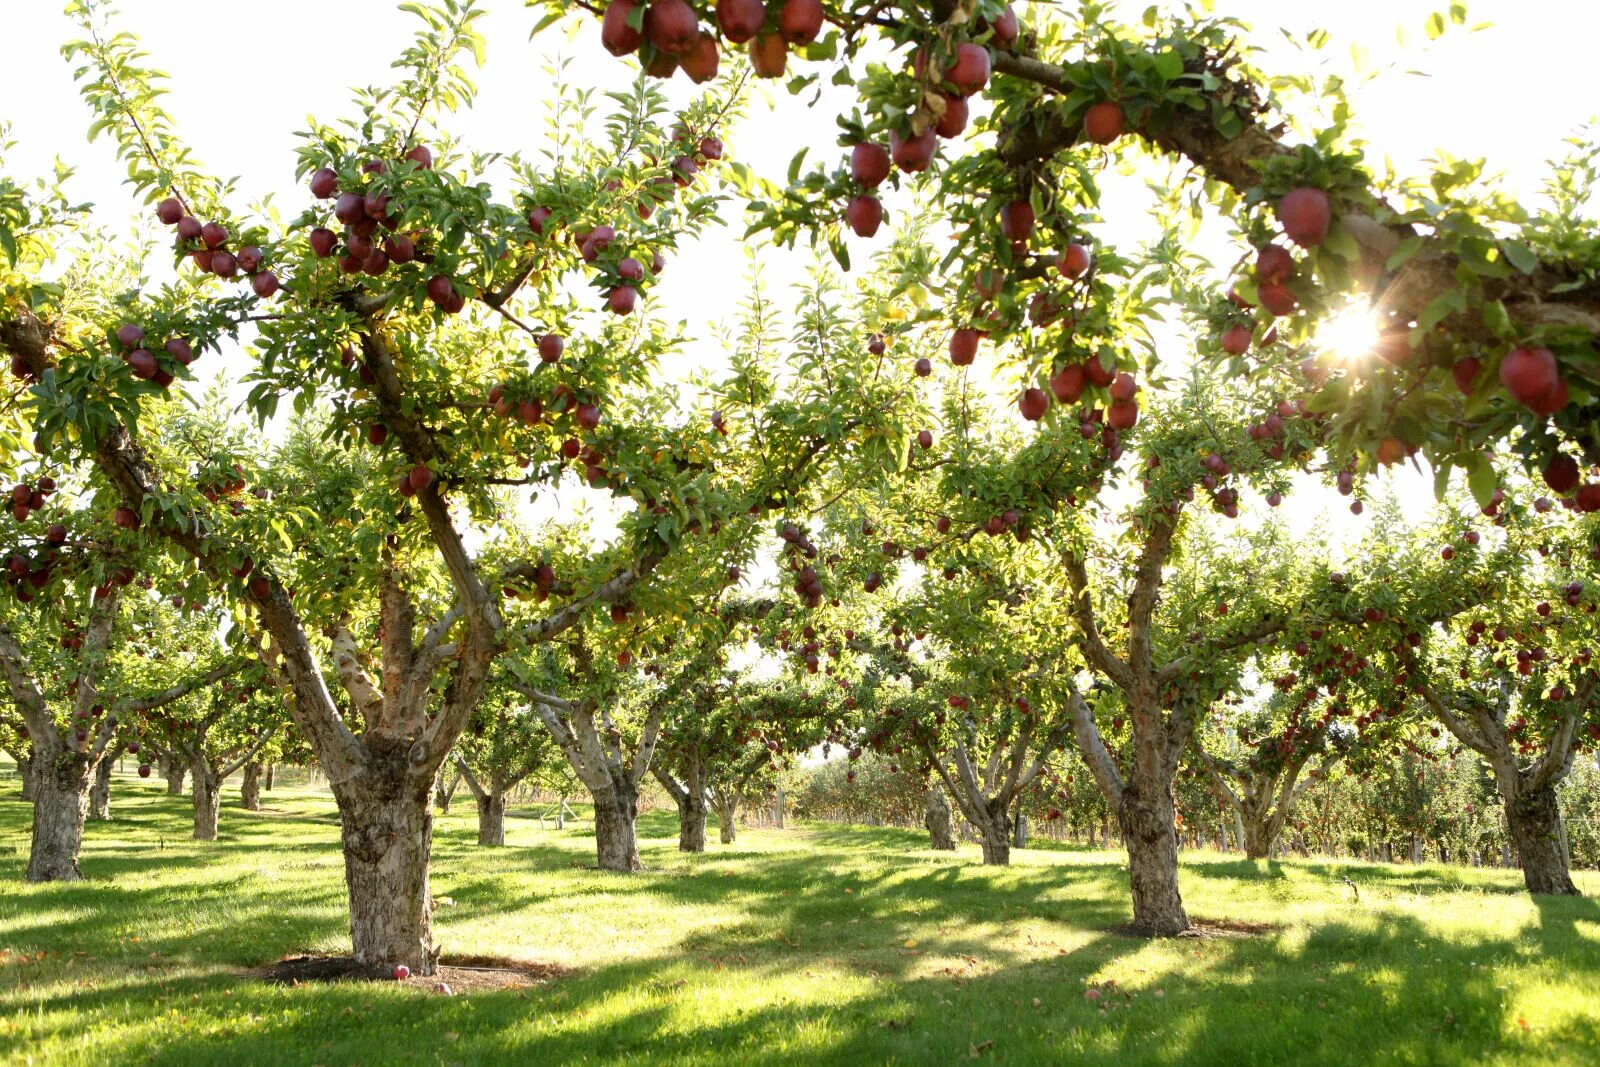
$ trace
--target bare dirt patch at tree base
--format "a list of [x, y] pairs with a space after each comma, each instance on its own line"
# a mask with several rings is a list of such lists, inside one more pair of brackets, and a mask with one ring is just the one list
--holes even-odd
[[362, 964], [350, 957], [299, 956], [286, 958], [266, 967], [250, 972], [252, 976], [267, 982], [289, 985], [317, 982], [361, 981], [400, 984], [430, 992], [454, 994], [487, 992], [534, 987], [568, 975], [571, 971], [558, 965], [491, 957], [452, 957], [437, 964], [433, 975], [424, 976], [413, 974], [404, 979], [396, 979], [391, 968]]
[[[1276, 933], [1278, 928], [1274, 924], [1223, 919], [1217, 920], [1191, 919], [1189, 928], [1173, 936], [1177, 938], [1206, 940], [1217, 939], [1262, 937]], [[1131, 922], [1109, 928], [1109, 932], [1125, 936], [1147, 938], [1154, 935]]]

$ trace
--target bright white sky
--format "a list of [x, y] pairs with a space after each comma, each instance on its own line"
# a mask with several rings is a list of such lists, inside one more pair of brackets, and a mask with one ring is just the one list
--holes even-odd
[[[1309, 28], [1327, 29], [1335, 42], [1314, 60], [1356, 81], [1351, 46], [1359, 44], [1379, 78], [1352, 91], [1354, 110], [1375, 164], [1387, 156], [1401, 174], [1420, 172], [1437, 149], [1458, 157], [1486, 157], [1515, 195], [1532, 199], [1551, 157], [1561, 154], [1563, 139], [1594, 115], [1593, 50], [1600, 37], [1600, 5], [1563, 0], [1479, 0], [1469, 5], [1469, 24], [1488, 21], [1493, 27], [1471, 35], [1458, 29], [1430, 45], [1421, 30], [1428, 13], [1447, 7], [1446, 0], [1373, 0], [1305, 5], [1272, 0], [1224, 0], [1218, 8], [1255, 26], [1255, 42], [1268, 50], [1258, 64], [1269, 71], [1302, 72], [1313, 59], [1285, 44], [1279, 26], [1301, 38]], [[208, 0], [123, 0], [120, 25], [137, 31], [156, 64], [172, 76], [166, 105], [199, 159], [222, 175], [239, 175], [245, 200], [274, 194], [287, 206], [304, 195], [293, 187], [294, 134], [309, 113], [327, 120], [344, 113], [351, 86], [390, 81], [389, 63], [409, 39], [415, 21], [387, 0], [277, 0], [244, 18], [242, 5]], [[116, 225], [133, 209], [109, 142], [84, 143], [89, 119], [58, 48], [77, 33], [52, 0], [11, 0], [4, 14], [7, 60], [0, 68], [0, 118], [11, 120], [18, 145], [3, 162], [12, 177], [46, 173], [57, 155], [79, 168], [71, 193], [101, 206], [104, 221]], [[537, 14], [517, 0], [483, 0], [489, 62], [477, 76], [482, 92], [474, 109], [451, 123], [465, 142], [484, 149], [537, 151], [548, 93], [545, 63], [560, 51], [578, 57], [574, 77], [599, 85], [624, 85], [633, 69], [599, 49], [596, 20], [585, 20], [574, 41], [557, 28], [529, 41]], [[733, 224], [683, 250], [651, 297], [702, 338], [733, 315], [748, 264]], [[750, 119], [727, 136], [732, 154], [766, 175], [779, 177], [799, 144], [813, 145], [813, 160], [836, 153], [834, 115], [853, 104], [846, 90], [830, 89], [815, 109], [779, 91], [750, 108]], [[1100, 241], [1132, 245], [1143, 237], [1146, 218], [1139, 180], [1111, 184]], [[1297, 527], [1327, 513], [1337, 530], [1352, 530], [1346, 499], [1309, 487], [1293, 499]], [[805, 270], [807, 255], [770, 252], [762, 256], [768, 279], [779, 287]], [[1402, 495], [1425, 506], [1432, 494], [1422, 476], [1400, 474]], [[675, 101], [686, 100], [690, 87], [679, 77], [669, 87]], [[1205, 249], [1219, 263], [1237, 254], [1224, 246]], [[686, 359], [715, 359], [715, 352], [702, 345]], [[1146, 4], [1127, 4], [1131, 18]]]

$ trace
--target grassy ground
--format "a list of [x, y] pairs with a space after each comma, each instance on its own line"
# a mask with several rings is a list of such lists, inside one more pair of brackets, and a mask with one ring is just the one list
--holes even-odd
[[[1144, 942], [1111, 931], [1129, 918], [1120, 855], [1056, 849], [1019, 852], [1011, 869], [982, 870], [972, 849], [953, 856], [923, 851], [920, 834], [820, 826], [742, 835], [738, 845], [680, 857], [671, 813], [646, 814], [640, 828], [647, 873], [629, 877], [592, 871], [592, 842], [582, 828], [558, 832], [512, 814], [505, 850], [478, 849], [470, 802], [438, 823], [433, 890], [457, 902], [435, 913], [445, 951], [562, 963], [574, 973], [533, 989], [448, 997], [388, 983], [274, 987], [241, 973], [289, 954], [348, 952], [337, 826], [328, 798], [278, 789], [258, 815], [239, 811], [230, 785], [217, 844], [189, 841], [189, 803], [137, 778], [117, 781], [113, 823], [90, 826], [80, 885], [24, 885], [28, 813], [7, 777], [0, 802], [0, 1062], [11, 1064], [244, 1064], [943, 1063], [974, 1057], [1005, 1063], [1227, 1064], [1593, 1064], [1600, 1061], [1600, 907], [1589, 900], [1529, 900], [1514, 872], [1312, 862], [1257, 864], [1208, 853], [1189, 856], [1182, 877], [1191, 915], [1277, 924], [1264, 938]], [[1600, 876], [1585, 872], [1579, 885], [1600, 894]], [[1361, 886], [1358, 905], [1339, 876]]]

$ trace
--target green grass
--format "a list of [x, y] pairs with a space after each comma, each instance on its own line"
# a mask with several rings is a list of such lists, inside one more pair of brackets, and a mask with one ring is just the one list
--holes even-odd
[[[648, 813], [640, 822], [644, 875], [598, 873], [584, 827], [558, 832], [513, 814], [505, 850], [478, 849], [470, 802], [438, 822], [433, 889], [457, 902], [435, 914], [445, 953], [499, 955], [563, 964], [575, 973], [533, 989], [447, 997], [389, 983], [272, 987], [242, 973], [288, 954], [348, 952], [336, 819], [327, 797], [275, 790], [262, 814], [240, 812], [230, 785], [217, 844], [189, 841], [189, 803], [136, 778], [117, 781], [113, 823], [90, 826], [78, 885], [24, 885], [27, 814], [9, 777], [0, 785], [0, 1060], [3, 1064], [253, 1064], [946, 1063], [972, 1056], [1012, 1064], [1593, 1064], [1600, 1061], [1600, 907], [1588, 900], [1529, 900], [1513, 872], [1315, 862], [1257, 864], [1201, 852], [1185, 859], [1184, 892], [1193, 916], [1276, 923], [1264, 938], [1146, 942], [1111, 931], [1129, 918], [1120, 855], [1058, 848], [1017, 853], [1012, 869], [984, 870], [970, 848], [954, 856], [923, 851], [920, 834], [823, 826], [742, 834], [738, 845], [680, 857], [671, 812]], [[1600, 876], [1582, 874], [1582, 888], [1600, 893]], [[1340, 874], [1362, 886], [1355, 905]]]

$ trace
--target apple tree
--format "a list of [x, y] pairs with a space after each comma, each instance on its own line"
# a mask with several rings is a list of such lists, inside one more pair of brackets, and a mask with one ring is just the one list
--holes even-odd
[[496, 681], [474, 713], [457, 745], [453, 764], [474, 799], [478, 815], [478, 845], [502, 847], [505, 843], [505, 816], [509, 792], [527, 780], [548, 775], [557, 759], [553, 741], [534, 711], [507, 686]]

